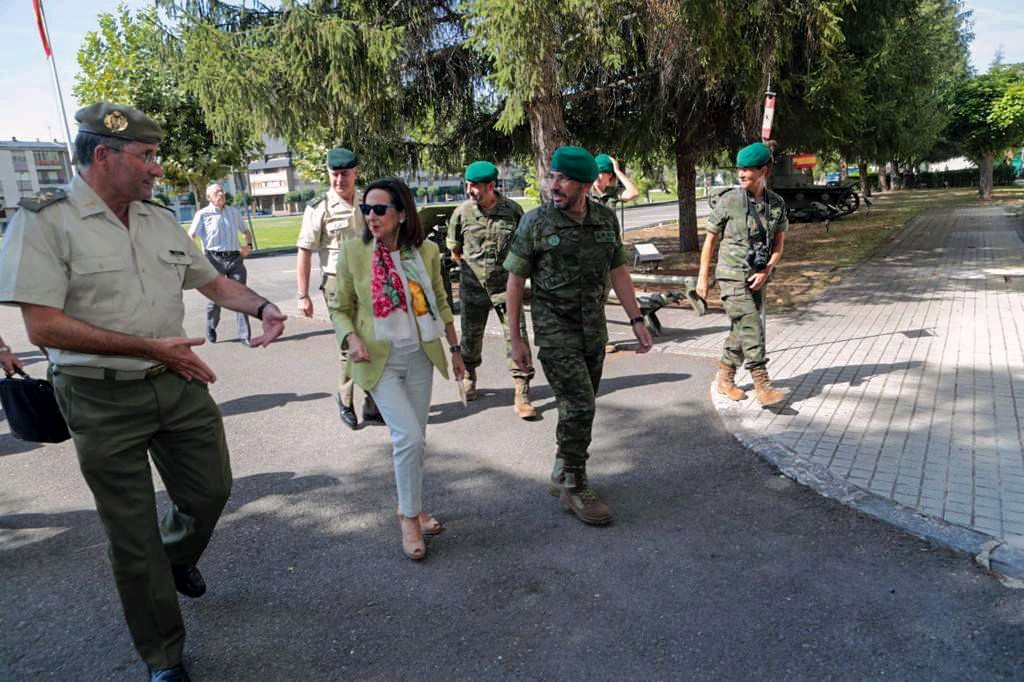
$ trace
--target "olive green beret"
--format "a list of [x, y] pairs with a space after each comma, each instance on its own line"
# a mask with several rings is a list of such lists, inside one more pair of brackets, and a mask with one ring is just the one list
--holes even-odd
[[556, 149], [552, 155], [550, 168], [580, 182], [592, 182], [597, 178], [598, 168], [594, 158], [587, 150], [574, 146], [563, 146]]
[[163, 130], [158, 123], [133, 107], [103, 102], [98, 102], [77, 111], [75, 118], [79, 125], [79, 131], [149, 144], [159, 144], [164, 136]]
[[737, 166], [741, 168], [759, 168], [771, 162], [771, 151], [766, 145], [760, 142], [755, 142], [743, 148], [737, 153], [736, 162]]
[[498, 179], [498, 169], [494, 164], [488, 161], [479, 160], [469, 164], [465, 171], [465, 180], [469, 182], [480, 183], [492, 182]]
[[333, 170], [348, 169], [357, 167], [359, 163], [359, 156], [347, 148], [338, 147], [328, 151], [327, 156], [327, 167]]
[[595, 157], [595, 161], [599, 172], [610, 173], [614, 173], [614, 165], [611, 157], [607, 154], [600, 154]]

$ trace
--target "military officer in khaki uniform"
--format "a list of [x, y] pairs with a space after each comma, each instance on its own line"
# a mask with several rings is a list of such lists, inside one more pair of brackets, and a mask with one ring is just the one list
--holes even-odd
[[[8, 229], [0, 255], [0, 303], [20, 305], [30, 340], [46, 350], [59, 405], [73, 437], [83, 475], [91, 490], [109, 541], [110, 560], [132, 640], [155, 680], [188, 680], [181, 662], [185, 632], [175, 590], [195, 599], [207, 589], [197, 566], [232, 487], [232, 479], [221, 413], [206, 387], [217, 377], [192, 350], [205, 340], [184, 336], [182, 289], [194, 288], [224, 307], [262, 319], [263, 334], [251, 340], [252, 347], [265, 346], [282, 333], [285, 316], [271, 303], [241, 284], [219, 275], [183, 230], [173, 212], [149, 200], [155, 180], [163, 175], [157, 153], [163, 134], [159, 125], [134, 108], [101, 102], [77, 111], [76, 155], [81, 171], [66, 190], [52, 190], [22, 201]], [[159, 472], [174, 506], [158, 521], [149, 457]]]
[[[505, 289], [507, 282], [507, 272], [502, 265], [523, 212], [518, 204], [497, 192], [495, 185], [498, 175], [497, 167], [489, 161], [475, 161], [466, 168], [465, 177], [469, 198], [455, 209], [448, 223], [446, 243], [454, 258], [460, 265], [460, 287], [462, 342], [462, 356], [466, 366], [466, 376], [463, 381], [467, 400], [476, 400], [478, 396], [476, 370], [482, 362], [482, 344], [489, 313], [494, 310], [503, 329], [509, 370], [515, 383], [514, 411], [522, 419], [534, 419], [537, 414], [529, 399], [529, 383], [533, 377], [533, 372], [520, 370], [512, 359], [510, 338], [508, 330]], [[520, 316], [520, 336], [527, 339], [525, 317]]]
[[596, 407], [595, 400], [602, 373], [608, 334], [604, 307], [610, 283], [628, 316], [639, 345], [637, 353], [644, 353], [651, 349], [651, 339], [637, 303], [628, 267], [628, 256], [622, 244], [614, 212], [599, 203], [588, 199], [588, 190], [598, 174], [594, 157], [580, 147], [560, 147], [554, 151], [550, 164], [551, 201], [527, 213], [521, 221], [505, 264], [508, 275], [507, 298], [514, 360], [524, 372], [532, 368], [529, 347], [519, 333], [519, 319], [526, 277], [531, 279], [534, 340], [542, 366], [558, 404], [557, 453], [548, 491], [560, 498], [561, 505], [587, 524], [602, 525], [612, 521], [612, 512], [589, 485], [586, 468]]
[[782, 256], [788, 221], [784, 200], [765, 186], [771, 163], [771, 150], [759, 141], [739, 150], [736, 160], [739, 171], [740, 188], [727, 191], [719, 196], [708, 218], [708, 228], [701, 254], [696, 294], [705, 299], [708, 291], [710, 265], [717, 243], [722, 243], [716, 270], [723, 306], [731, 322], [731, 331], [725, 342], [716, 383], [716, 392], [733, 400], [744, 400], [747, 394], [735, 384], [736, 370], [742, 363], [753, 377], [756, 400], [766, 407], [785, 400], [785, 393], [773, 387], [768, 375], [764, 328], [761, 313], [764, 303], [764, 288]]
[[[355, 153], [345, 148], [333, 148], [327, 154], [327, 165], [331, 186], [328, 191], [308, 203], [303, 216], [302, 226], [297, 242], [297, 291], [299, 312], [309, 319], [313, 314], [313, 305], [309, 293], [312, 253], [317, 252], [321, 271], [320, 287], [329, 311], [335, 292], [338, 257], [343, 241], [362, 235], [365, 225], [364, 217], [357, 207], [356, 187], [359, 159]], [[337, 399], [341, 421], [354, 430], [359, 425], [354, 408], [354, 383], [347, 375], [347, 352], [341, 349]], [[367, 392], [364, 401], [363, 419], [384, 423], [371, 397]]]

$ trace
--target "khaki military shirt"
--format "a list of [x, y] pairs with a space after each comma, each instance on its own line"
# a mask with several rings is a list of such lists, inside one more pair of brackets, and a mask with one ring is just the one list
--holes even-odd
[[619, 197], [622, 193], [623, 187], [616, 182], [610, 182], [603, 192], [599, 192], [592, 186], [589, 192], [590, 198], [597, 202], [614, 209], [620, 201]]
[[351, 205], [331, 188], [323, 195], [309, 202], [304, 212], [301, 229], [297, 240], [297, 246], [318, 253], [321, 271], [324, 274], [334, 275], [337, 269], [338, 256], [342, 243], [347, 239], [361, 236], [366, 224], [363, 216], [358, 207], [358, 195], [355, 206]]
[[[66, 198], [45, 206], [36, 212], [23, 208], [16, 213], [6, 232], [0, 257], [0, 303], [41, 305], [63, 310], [68, 316], [103, 329], [141, 337], [160, 338], [184, 336], [182, 290], [209, 284], [218, 273], [189, 238], [172, 212], [153, 203], [134, 201], [129, 205], [129, 224], [127, 228], [79, 175], [68, 185]], [[156, 364], [152, 360], [136, 357], [90, 354], [50, 347], [48, 354], [54, 364], [132, 370], [145, 369]]]
[[588, 351], [603, 347], [607, 340], [605, 305], [610, 270], [628, 264], [629, 258], [620, 238], [619, 227], [614, 212], [601, 204], [588, 200], [586, 216], [581, 223], [576, 223], [550, 202], [527, 213], [520, 222], [504, 266], [507, 271], [531, 280], [532, 298], [531, 310], [534, 328], [535, 344], [539, 347], [567, 347]]
[[774, 192], [766, 191], [765, 201], [757, 202], [743, 189], [730, 189], [718, 196], [708, 217], [708, 232], [720, 236], [721, 243], [715, 277], [720, 280], [744, 281], [752, 272], [747, 260], [748, 249], [755, 242], [759, 232], [757, 224], [749, 210], [757, 210], [764, 227], [769, 247], [773, 244], [775, 235], [787, 231], [789, 226], [784, 199]]
[[465, 201], [454, 210], [447, 226], [446, 244], [450, 250], [461, 252], [464, 276], [468, 267], [470, 276], [475, 276], [489, 295], [505, 293], [508, 275], [503, 265], [523, 211], [520, 205], [498, 193], [496, 205], [488, 213], [483, 212], [473, 199]]

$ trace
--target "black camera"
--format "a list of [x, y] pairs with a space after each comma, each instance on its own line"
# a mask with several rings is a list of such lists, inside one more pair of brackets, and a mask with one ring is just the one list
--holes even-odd
[[760, 272], [766, 269], [770, 256], [770, 251], [766, 243], [756, 242], [749, 248], [746, 256], [746, 260], [754, 272]]

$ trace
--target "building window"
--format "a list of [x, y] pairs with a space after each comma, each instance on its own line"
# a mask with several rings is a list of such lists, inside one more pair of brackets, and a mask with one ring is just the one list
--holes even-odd
[[61, 167], [62, 165], [61, 153], [57, 151], [51, 151], [35, 151], [34, 153], [36, 166], [54, 166]]
[[33, 190], [33, 184], [31, 180], [30, 173], [26, 170], [17, 171], [16, 169], [15, 176], [17, 187], [25, 197], [25, 192], [31, 193]]
[[38, 170], [38, 180], [40, 185], [57, 185], [66, 184], [66, 179], [62, 170]]
[[12, 152], [11, 155], [12, 163], [15, 171], [28, 171], [28, 166], [26, 157], [24, 152]]

